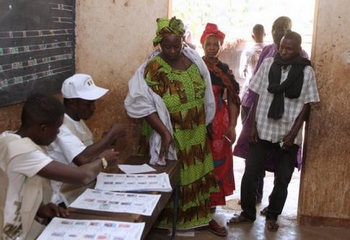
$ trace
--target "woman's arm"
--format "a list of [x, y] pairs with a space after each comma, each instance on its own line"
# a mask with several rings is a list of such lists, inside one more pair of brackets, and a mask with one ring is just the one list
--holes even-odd
[[162, 140], [161, 147], [159, 155], [159, 159], [163, 159], [163, 158], [165, 155], [166, 157], [169, 150], [169, 146], [174, 143], [172, 142], [174, 141], [172, 135], [160, 119], [157, 113], [155, 112], [145, 117], [146, 120], [155, 131], [160, 135]]
[[226, 132], [225, 131], [225, 136], [230, 140], [232, 145], [235, 142], [236, 138], [236, 133], [235, 128], [237, 124], [237, 120], [239, 115], [240, 108], [239, 110], [239, 105], [236, 101], [236, 99], [232, 99], [232, 96], [231, 98], [229, 94], [228, 97], [228, 101], [229, 119], [229, 126]]

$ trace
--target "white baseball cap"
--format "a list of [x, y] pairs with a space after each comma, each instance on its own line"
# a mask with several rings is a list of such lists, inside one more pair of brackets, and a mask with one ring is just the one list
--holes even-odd
[[74, 75], [65, 80], [63, 83], [61, 91], [63, 95], [63, 97], [67, 99], [78, 98], [86, 100], [96, 100], [100, 98], [108, 92], [108, 89], [103, 88], [96, 86], [93, 80], [90, 75], [84, 74], [74, 74]]

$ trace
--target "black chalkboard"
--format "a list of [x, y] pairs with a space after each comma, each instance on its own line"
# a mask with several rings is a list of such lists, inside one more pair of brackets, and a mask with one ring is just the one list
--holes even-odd
[[62, 82], [74, 73], [75, 69], [74, 62], [75, 32], [74, 34], [75, 20], [75, 0], [57, 0], [53, 1], [43, 0], [0, 0], [0, 107], [21, 102], [25, 100], [30, 94], [38, 92], [52, 94], [60, 92]]

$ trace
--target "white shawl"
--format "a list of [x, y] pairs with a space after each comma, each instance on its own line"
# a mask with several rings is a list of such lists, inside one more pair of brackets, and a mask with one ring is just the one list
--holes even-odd
[[[129, 90], [126, 98], [123, 102], [129, 116], [133, 118], [143, 118], [156, 111], [160, 119], [172, 135], [173, 131], [169, 113], [161, 97], [149, 88], [144, 78], [144, 71], [146, 66], [150, 60], [160, 53], [159, 50], [152, 53], [144, 63], [139, 67], [134, 75], [129, 82]], [[203, 78], [206, 82], [205, 98], [205, 102], [206, 124], [208, 125], [213, 120], [215, 113], [215, 102], [211, 83], [210, 74], [205, 63], [196, 51], [186, 47], [183, 50], [184, 55], [189, 58], [192, 62], [196, 64], [200, 71]], [[159, 159], [159, 155], [161, 146], [161, 137], [155, 130], [150, 137], [150, 156], [151, 154], [150, 164], [155, 165], [165, 165], [165, 158], [169, 160], [177, 160], [175, 147], [170, 145], [168, 155], [163, 157], [163, 159]]]

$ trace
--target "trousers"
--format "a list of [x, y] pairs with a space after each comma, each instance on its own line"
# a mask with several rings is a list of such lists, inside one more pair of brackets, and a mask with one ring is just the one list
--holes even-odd
[[288, 150], [283, 150], [278, 143], [271, 143], [271, 142], [259, 139], [257, 143], [250, 143], [250, 149], [246, 161], [246, 165], [244, 174], [242, 178], [241, 187], [241, 203], [242, 211], [241, 215], [251, 220], [256, 220], [256, 193], [259, 177], [261, 176], [268, 153], [272, 150], [277, 150], [277, 164], [275, 173], [274, 186], [271, 194], [269, 198], [269, 204], [266, 219], [270, 219], [277, 220], [278, 217], [282, 212], [288, 193], [288, 188], [294, 169], [299, 146], [295, 144]]

